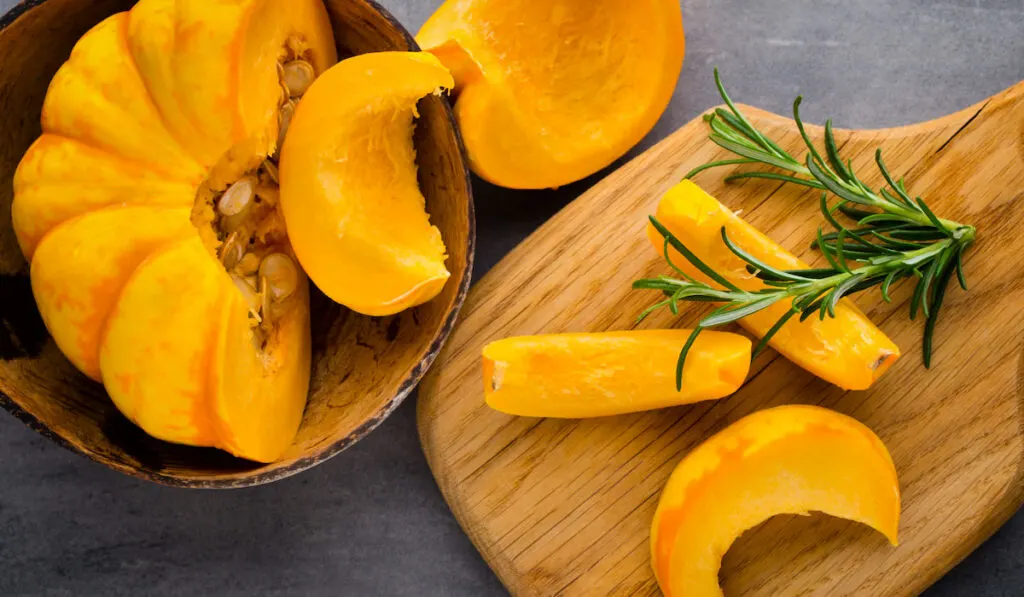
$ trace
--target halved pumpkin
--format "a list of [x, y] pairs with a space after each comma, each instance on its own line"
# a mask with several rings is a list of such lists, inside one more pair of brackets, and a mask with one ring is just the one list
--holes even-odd
[[114, 14], [84, 35], [52, 81], [42, 109], [43, 134], [28, 150], [15, 174], [14, 225], [18, 240], [31, 265], [32, 286], [42, 316], [58, 346], [82, 372], [103, 383], [119, 409], [151, 435], [168, 441], [221, 448], [254, 461], [274, 461], [293, 440], [304, 408], [309, 383], [310, 355], [308, 289], [277, 208], [279, 179], [274, 159], [294, 108], [315, 77], [337, 62], [332, 30], [322, 0], [141, 0], [131, 11]]
[[560, 186], [583, 178], [610, 164], [637, 143], [655, 124], [671, 98], [684, 59], [684, 39], [679, 0], [446, 0], [417, 33], [418, 44], [438, 56], [453, 73], [456, 81], [455, 110], [472, 168], [479, 176], [504, 187], [534, 189]]

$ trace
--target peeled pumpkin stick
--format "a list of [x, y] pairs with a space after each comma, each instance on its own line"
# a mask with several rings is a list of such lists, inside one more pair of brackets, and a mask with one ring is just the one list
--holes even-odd
[[[771, 338], [769, 344], [782, 355], [813, 374], [844, 389], [859, 390], [869, 388], [900, 356], [900, 349], [849, 300], [841, 299], [835, 307], [835, 317], [791, 319]], [[740, 289], [751, 291], [764, 288], [763, 282], [747, 269], [747, 264], [727, 248], [722, 237], [723, 226], [732, 243], [769, 266], [784, 270], [809, 269], [807, 265], [749, 224], [689, 180], [685, 180], [668, 191], [660, 201], [655, 218], [701, 260]], [[791, 309], [791, 300], [784, 300], [739, 320], [739, 324], [761, 338]], [[673, 264], [698, 281], [713, 284], [710, 278], [670, 246], [669, 255]], [[648, 236], [658, 253], [664, 255], [665, 239], [652, 225], [648, 225]]]
[[491, 408], [509, 414], [534, 417], [585, 418], [636, 412], [722, 398], [735, 392], [743, 383], [749, 370], [752, 342], [744, 336], [725, 332], [705, 332], [695, 341], [684, 367], [682, 391], [676, 391], [674, 374], [676, 362], [691, 330], [658, 330], [555, 334], [506, 338], [488, 344], [483, 350], [483, 371], [486, 401]]

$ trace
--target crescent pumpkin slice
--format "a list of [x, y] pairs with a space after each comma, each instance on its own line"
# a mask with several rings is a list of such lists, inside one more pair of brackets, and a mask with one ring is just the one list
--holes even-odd
[[296, 112], [281, 154], [281, 207], [295, 253], [313, 282], [331, 299], [360, 313], [377, 316], [390, 315], [430, 300], [440, 292], [450, 275], [445, 265], [446, 251], [440, 231], [430, 223], [417, 179], [413, 131], [417, 100], [453, 86], [452, 75], [435, 57], [427, 53], [385, 52], [356, 56], [342, 61], [314, 83]]
[[816, 511], [865, 524], [880, 532], [895, 546], [900, 512], [900, 495], [896, 471], [885, 445], [870, 429], [850, 417], [816, 406], [789, 405], [759, 411], [736, 422], [697, 447], [678, 464], [663, 491], [651, 527], [652, 564], [659, 584], [666, 597], [722, 597], [718, 577], [722, 558], [734, 540], [745, 531], [778, 514], [805, 514]]
[[675, 0], [446, 0], [416, 34], [420, 46], [437, 55], [456, 77], [455, 110], [472, 168], [478, 175], [497, 185], [514, 188], [535, 189], [561, 186], [593, 174], [627, 152], [654, 126], [674, 92], [684, 55], [684, 36], [679, 2]]
[[51, 82], [42, 110], [42, 136], [28, 149], [15, 174], [12, 213], [17, 240], [30, 263], [33, 291], [43, 319], [62, 352], [86, 375], [103, 382], [118, 409], [152, 436], [172, 442], [221, 448], [244, 458], [265, 462], [279, 458], [293, 440], [305, 405], [310, 373], [309, 307], [306, 278], [296, 262], [280, 213], [276, 155], [296, 106], [315, 78], [338, 60], [329, 18], [321, 0], [141, 0], [130, 11], [114, 14], [83, 35]]
[[[803, 321], [793, 318], [768, 342], [780, 354], [819, 377], [844, 389], [859, 390], [867, 388], [899, 359], [900, 351], [897, 345], [880, 330], [849, 299], [841, 299], [835, 310], [835, 317], [812, 317]], [[725, 227], [731, 242], [773, 267], [785, 270], [806, 269], [807, 265], [749, 224], [688, 179], [671, 188], [663, 197], [657, 208], [656, 218], [699, 258], [734, 284], [746, 290], [763, 288], [763, 283], [746, 269], [746, 263], [729, 251], [722, 239], [721, 230]], [[790, 308], [789, 301], [782, 301], [740, 320], [740, 325], [761, 338]], [[674, 249], [670, 249], [671, 261], [697, 280], [713, 282]], [[659, 254], [664, 254], [664, 237], [649, 223], [647, 236]]]

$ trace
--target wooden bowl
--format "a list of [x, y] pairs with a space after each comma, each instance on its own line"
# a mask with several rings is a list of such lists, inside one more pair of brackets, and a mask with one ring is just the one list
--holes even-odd
[[[81, 375], [59, 351], [41, 321], [30, 289], [29, 268], [17, 245], [11, 222], [12, 178], [21, 156], [40, 132], [40, 112], [48, 83], [81, 35], [110, 14], [131, 8], [131, 0], [25, 0], [0, 19], [0, 296], [0, 402], [12, 414], [53, 441], [122, 472], [161, 483], [186, 487], [227, 488], [267, 483], [312, 467], [347, 448], [378, 426], [415, 387], [447, 338], [468, 289], [474, 249], [474, 219], [470, 183], [460, 139], [447, 99], [431, 96], [421, 101], [415, 137], [420, 181], [432, 220], [440, 229], [449, 252], [447, 265], [453, 275], [440, 296], [422, 306], [393, 317], [373, 318], [355, 314], [314, 291], [312, 299], [313, 361], [310, 394], [302, 425], [293, 445], [280, 461], [266, 465], [235, 458], [218, 450], [174, 445], [149, 437], [119, 413], [101, 385]], [[418, 49], [412, 37], [391, 15], [370, 0], [326, 0], [341, 57], [376, 51]]]

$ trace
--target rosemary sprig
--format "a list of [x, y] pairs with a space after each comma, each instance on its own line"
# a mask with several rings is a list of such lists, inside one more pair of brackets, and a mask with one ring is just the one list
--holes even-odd
[[[804, 270], [781, 270], [769, 266], [733, 243], [723, 227], [722, 238], [726, 248], [748, 264], [748, 269], [764, 282], [765, 289], [744, 291], [706, 265], [653, 216], [651, 222], [665, 240], [664, 257], [681, 278], [664, 277], [634, 281], [633, 288], [659, 290], [667, 297], [644, 311], [639, 319], [662, 307], [677, 315], [680, 301], [722, 303], [699, 322], [681, 352], [676, 371], [677, 388], [681, 386], [683, 364], [694, 341], [703, 330], [730, 323], [786, 300], [791, 306], [758, 343], [753, 356], [762, 352], [771, 338], [793, 317], [834, 317], [839, 299], [878, 286], [884, 301], [891, 302], [890, 289], [895, 282], [912, 277], [918, 280], [909, 305], [911, 320], [920, 312], [927, 318], [923, 338], [924, 366], [930, 367], [935, 326], [948, 285], [955, 274], [962, 288], [967, 289], [963, 268], [963, 254], [975, 238], [975, 227], [937, 217], [921, 197], [911, 197], [902, 178], [895, 181], [877, 150], [874, 159], [887, 184], [874, 192], [855, 174], [850, 161], [842, 161], [830, 121], [825, 122], [824, 157], [810, 140], [799, 114], [800, 96], [793, 103], [794, 120], [809, 152], [802, 163], [754, 127], [733, 104], [715, 68], [715, 82], [727, 108], [718, 108], [704, 117], [711, 129], [710, 140], [740, 157], [707, 163], [687, 173], [686, 179], [713, 167], [742, 164], [761, 164], [785, 171], [745, 171], [725, 177], [726, 182], [750, 177], [778, 180], [821, 190], [820, 209], [832, 232], [819, 231], [812, 246], [822, 251], [830, 267]], [[717, 285], [711, 285], [694, 279], [672, 263], [668, 248], [672, 247]], [[838, 221], [838, 214], [856, 223], [852, 228]]]

